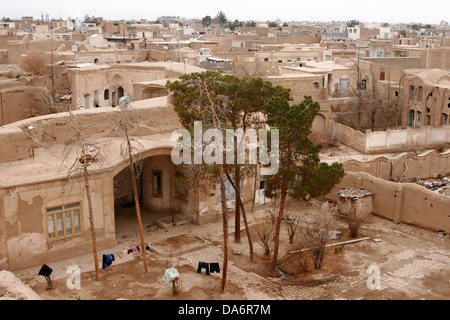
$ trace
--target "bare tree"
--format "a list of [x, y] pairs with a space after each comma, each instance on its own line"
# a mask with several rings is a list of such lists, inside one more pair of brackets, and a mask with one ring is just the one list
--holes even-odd
[[142, 255], [145, 273], [148, 274], [148, 267], [146, 259], [145, 241], [144, 239], [140, 208], [139, 199], [136, 181], [136, 171], [140, 172], [139, 161], [139, 157], [142, 150], [142, 146], [138, 141], [134, 140], [130, 134], [131, 129], [138, 127], [138, 123], [136, 119], [135, 112], [130, 105], [125, 105], [117, 114], [118, 116], [112, 120], [115, 124], [112, 130], [113, 132], [117, 132], [124, 140], [121, 144], [120, 152], [123, 157], [129, 161], [129, 168], [131, 175], [131, 179], [134, 199], [138, 223], [140, 237], [141, 247], [143, 251]]
[[359, 235], [359, 231], [362, 224], [365, 220], [364, 218], [356, 213], [356, 208], [357, 207], [352, 204], [352, 199], [350, 198], [345, 198], [345, 207], [340, 209], [340, 214], [348, 225], [349, 234], [350, 238], [355, 238]]
[[313, 265], [315, 269], [321, 269], [324, 263], [327, 250], [326, 246], [330, 239], [330, 226], [331, 220], [327, 217], [321, 217], [309, 223], [308, 222], [304, 235], [304, 241], [305, 241], [303, 246], [307, 251], [312, 260]]
[[89, 168], [92, 167], [102, 168], [105, 161], [107, 161], [103, 153], [102, 147], [97, 144], [89, 142], [89, 137], [85, 136], [85, 129], [81, 123], [77, 121], [76, 117], [71, 114], [71, 128], [73, 133], [65, 143], [64, 156], [61, 166], [70, 159], [73, 161], [68, 172], [66, 183], [81, 176], [83, 177], [84, 184], [88, 205], [89, 218], [92, 242], [92, 246], [95, 270], [95, 278], [97, 282], [99, 279], [99, 267], [97, 251], [96, 229], [95, 229], [93, 205], [90, 182], [89, 178], [90, 174]]
[[272, 252], [274, 243], [275, 227], [273, 218], [265, 221], [257, 227], [257, 233], [260, 240], [263, 246], [265, 256], [269, 256]]
[[286, 225], [288, 233], [290, 245], [294, 243], [294, 237], [298, 229], [300, 228], [305, 216], [303, 215], [299, 215], [295, 214], [292, 210], [288, 209], [286, 209], [284, 213], [283, 219]]

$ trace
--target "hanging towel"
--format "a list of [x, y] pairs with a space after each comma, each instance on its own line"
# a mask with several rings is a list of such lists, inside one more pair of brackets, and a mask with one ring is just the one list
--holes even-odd
[[115, 259], [113, 254], [103, 254], [103, 258], [102, 269], [104, 269], [110, 266]]
[[206, 270], [206, 275], [210, 275], [209, 264], [210, 263], [200, 262], [199, 262], [198, 266], [197, 273], [201, 273], [203, 268], [207, 269]]
[[209, 264], [210, 268], [210, 272], [213, 273], [215, 272], [220, 273], [220, 268], [219, 263], [211, 263]]
[[44, 276], [49, 277], [51, 274], [53, 270], [48, 266], [45, 263], [41, 268], [38, 274]]

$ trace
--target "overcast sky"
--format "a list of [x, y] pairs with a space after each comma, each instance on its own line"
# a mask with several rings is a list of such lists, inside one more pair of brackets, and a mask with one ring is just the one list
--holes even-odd
[[365, 22], [410, 23], [412, 22], [438, 24], [443, 20], [450, 22], [450, 0], [444, 0], [312, 0], [304, 1], [298, 0], [289, 0], [283, 1], [271, 0], [225, 0], [221, 1], [173, 0], [167, 1], [139, 0], [77, 0], [72, 2], [57, 0], [37, 0], [3, 1], [0, 15], [13, 19], [25, 16], [32, 16], [36, 19], [40, 19], [41, 13], [49, 13], [50, 18], [83, 17], [87, 14], [106, 19], [143, 19], [154, 20], [159, 16], [179, 16], [183, 18], [202, 18], [207, 15], [215, 17], [219, 11], [223, 11], [229, 20], [253, 20], [264, 21], [280, 19], [282, 21], [346, 21], [354, 19]]

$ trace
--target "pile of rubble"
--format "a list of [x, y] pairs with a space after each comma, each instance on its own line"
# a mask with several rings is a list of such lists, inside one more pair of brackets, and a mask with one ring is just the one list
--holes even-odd
[[363, 189], [358, 189], [346, 187], [345, 188], [337, 192], [336, 195], [340, 197], [347, 198], [355, 199], [363, 197], [374, 194]]
[[438, 180], [431, 180], [423, 182], [423, 186], [430, 190], [435, 191], [440, 194], [443, 195], [449, 196], [450, 194], [450, 178], [444, 177], [442, 179]]

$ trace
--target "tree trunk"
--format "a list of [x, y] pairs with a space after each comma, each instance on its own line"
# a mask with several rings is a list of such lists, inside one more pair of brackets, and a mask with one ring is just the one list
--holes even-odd
[[146, 251], [143, 233], [142, 223], [141, 218], [139, 201], [136, 182], [135, 177], [134, 163], [132, 154], [132, 150], [130, 141], [128, 135], [126, 134], [127, 143], [128, 147], [128, 151], [130, 166], [132, 185], [133, 191], [136, 210], [139, 228], [142, 254], [145, 272], [147, 275], [148, 271], [148, 268], [146, 260]]
[[96, 240], [96, 234], [93, 215], [92, 199], [91, 197], [89, 181], [88, 174], [85, 149], [83, 146], [83, 159], [84, 177], [86, 193], [88, 202], [89, 216], [90, 226], [91, 230], [92, 242], [94, 259], [95, 269], [95, 280], [99, 282], [99, 267], [97, 251]]
[[274, 247], [272, 264], [271, 266], [274, 271], [277, 265], [277, 261], [279, 248], [279, 242], [281, 223], [284, 210], [287, 193], [286, 191], [282, 190], [281, 195], [280, 205], [279, 214], [277, 221], [276, 229], [275, 234], [275, 242]]
[[234, 177], [235, 185], [235, 234], [234, 241], [237, 243], [241, 243], [240, 228], [240, 205], [238, 199], [237, 201], [238, 197], [240, 199], [241, 192], [240, 191], [240, 170], [239, 166], [236, 162], [234, 166], [235, 168], [235, 175]]
[[[228, 222], [227, 209], [225, 187], [224, 178], [224, 174], [223, 165], [219, 163], [219, 178], [221, 189], [222, 214], [223, 218], [223, 223], [224, 253], [224, 257], [222, 279], [222, 293], [225, 293], [226, 289], [227, 276], [228, 272], [229, 249], [228, 228]], [[213, 109], [214, 104], [209, 91], [205, 83], [201, 83], [206, 93], [211, 104], [210, 106], [211, 110], [214, 127], [216, 129], [220, 129], [216, 121], [216, 116], [214, 108]]]
[[252, 212], [254, 212], [256, 197], [257, 184], [258, 178], [257, 180], [259, 169], [258, 171], [258, 166], [259, 166], [257, 163], [256, 169], [254, 181], [253, 199], [252, 204]]
[[227, 276], [228, 270], [229, 250], [228, 227], [227, 205], [226, 200], [225, 185], [223, 175], [223, 169], [222, 165], [219, 165], [219, 173], [220, 177], [219, 178], [220, 184], [222, 209], [223, 225], [224, 250], [223, 272], [222, 275], [222, 293], [225, 293], [226, 289]]
[[[237, 199], [237, 202], [242, 211], [242, 214], [244, 222], [246, 233], [249, 245], [249, 249], [250, 261], [253, 262], [254, 262], [254, 256], [253, 245], [252, 241], [251, 236], [248, 225], [246, 214], [242, 199], [241, 198], [239, 195], [236, 199]], [[235, 184], [232, 182], [228, 173], [226, 173], [227, 176], [230, 181], [230, 182], [235, 189], [236, 189]]]

